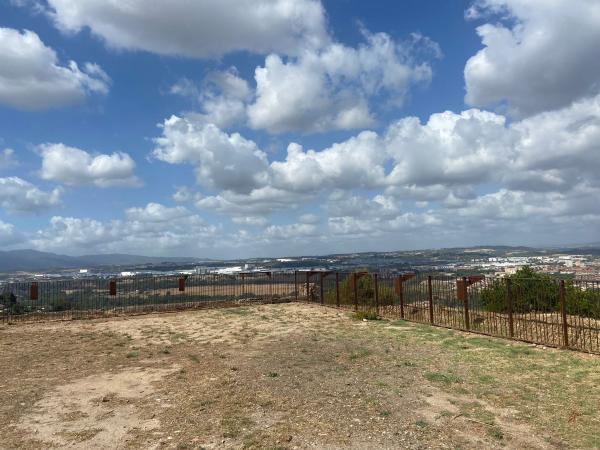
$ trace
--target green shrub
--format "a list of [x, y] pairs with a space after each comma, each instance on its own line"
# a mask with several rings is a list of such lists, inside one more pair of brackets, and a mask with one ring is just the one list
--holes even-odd
[[[373, 276], [370, 273], [357, 279], [357, 287], [356, 291], [359, 305], [374, 307], [376, 306], [375, 295], [375, 284]], [[352, 285], [352, 274], [350, 274], [339, 282], [339, 292], [340, 304], [345, 305], [352, 305], [355, 301], [355, 296], [354, 289]], [[378, 287], [378, 297], [379, 305], [386, 305], [393, 304], [394, 298], [394, 294], [393, 289], [388, 286], [383, 285], [379, 282]], [[336, 289], [334, 287], [324, 291], [324, 301], [328, 304], [336, 304]], [[368, 272], [367, 269], [357, 269], [354, 273], [364, 272]]]
[[[481, 303], [488, 312], [508, 313], [507, 286], [510, 279], [513, 309], [513, 313], [546, 312], [555, 312], [560, 310], [560, 293], [559, 280], [547, 274], [539, 273], [526, 266], [511, 275], [503, 279], [496, 280], [480, 291]], [[571, 282], [565, 282], [565, 307], [567, 314], [579, 315], [596, 318], [600, 318], [600, 293], [596, 291], [583, 291]]]

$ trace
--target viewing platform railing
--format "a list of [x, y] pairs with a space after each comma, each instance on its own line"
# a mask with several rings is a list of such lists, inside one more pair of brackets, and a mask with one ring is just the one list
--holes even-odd
[[347, 309], [361, 314], [417, 322], [544, 345], [600, 353], [600, 281], [521, 278], [488, 278], [478, 275], [459, 277], [407, 272], [399, 275], [383, 275], [366, 272], [298, 271], [294, 272], [253, 272], [230, 275], [205, 274], [199, 275], [116, 278], [112, 279], [94, 278], [6, 283], [0, 285], [0, 321], [6, 323], [93, 318], [108, 316], [252, 304], [300, 301]]

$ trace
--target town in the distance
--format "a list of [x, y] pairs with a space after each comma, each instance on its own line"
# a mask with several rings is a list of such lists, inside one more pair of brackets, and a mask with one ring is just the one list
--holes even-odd
[[[99, 278], [187, 274], [210, 274], [233, 275], [247, 272], [280, 271], [330, 270], [346, 272], [362, 268], [385, 275], [410, 271], [439, 273], [451, 276], [460, 276], [477, 273], [490, 277], [502, 277], [513, 274], [521, 267], [528, 266], [537, 271], [555, 275], [568, 279], [600, 281], [600, 245], [594, 245], [566, 248], [543, 248], [496, 246], [357, 253], [271, 258], [254, 258], [230, 260], [217, 260], [197, 258], [166, 258], [129, 255], [94, 255], [74, 257], [31, 251], [1, 252], [0, 282], [14, 282], [32, 280]], [[35, 257], [35, 265], [27, 263]]]

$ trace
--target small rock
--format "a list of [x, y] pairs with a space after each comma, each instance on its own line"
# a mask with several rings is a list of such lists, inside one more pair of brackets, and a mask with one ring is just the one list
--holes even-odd
[[103, 396], [102, 401], [103, 402], [109, 402], [110, 400], [111, 399], [107, 396]]

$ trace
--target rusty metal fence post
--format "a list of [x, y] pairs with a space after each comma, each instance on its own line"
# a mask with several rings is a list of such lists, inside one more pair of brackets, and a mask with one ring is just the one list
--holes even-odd
[[320, 302], [322, 306], [324, 303], [324, 273], [321, 273], [320, 276]]
[[295, 295], [295, 299], [297, 303], [298, 301], [298, 286], [297, 271], [294, 271], [294, 277]]
[[467, 278], [462, 276], [463, 302], [464, 300], [464, 316], [465, 328], [466, 330], [470, 330], [469, 309], [468, 295], [467, 282]]
[[356, 273], [353, 273], [352, 276], [352, 281], [354, 292], [354, 310], [357, 311], [358, 311], [358, 290]]
[[309, 272], [306, 272], [306, 301], [308, 301], [310, 300], [309, 293], [309, 281], [310, 277]]
[[569, 347], [568, 328], [565, 292], [565, 281], [560, 279], [559, 289], [560, 309], [561, 311], [562, 321], [563, 343], [564, 347]]
[[514, 328], [513, 305], [513, 299], [512, 286], [512, 282], [510, 278], [506, 278], [506, 298], [508, 314], [509, 326], [509, 335], [512, 339], [514, 336]]
[[433, 300], [432, 283], [432, 276], [430, 275], [429, 274], [427, 282], [428, 290], [428, 301], [429, 315], [430, 323], [433, 324], [434, 322]]
[[373, 275], [374, 285], [374, 295], [376, 307], [376, 312], [378, 316], [379, 314], [379, 302], [378, 283], [378, 275], [376, 274]]
[[400, 303], [400, 315], [401, 319], [405, 319], [404, 308], [404, 300], [403, 281], [401, 277], [397, 280], [398, 282], [399, 299]]
[[336, 305], [339, 309], [340, 305], [340, 301], [339, 288], [339, 274], [340, 273], [336, 272]]

